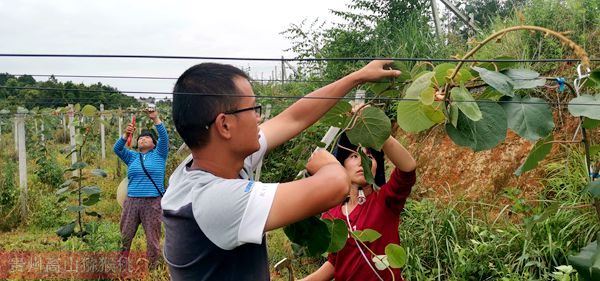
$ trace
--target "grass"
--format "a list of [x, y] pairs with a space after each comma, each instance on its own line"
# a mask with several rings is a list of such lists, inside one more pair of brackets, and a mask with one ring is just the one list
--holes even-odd
[[404, 270], [404, 275], [410, 280], [548, 280], [552, 278], [557, 266], [568, 264], [567, 256], [574, 253], [595, 238], [595, 234], [599, 229], [595, 212], [587, 195], [582, 195], [581, 191], [585, 183], [585, 167], [581, 165], [583, 158], [582, 154], [573, 148], [566, 148], [566, 159], [546, 165], [547, 174], [546, 187], [539, 199], [528, 203], [531, 208], [523, 208], [523, 202], [515, 198], [511, 205], [499, 206], [482, 202], [468, 202], [459, 200], [443, 205], [434, 200], [411, 201], [407, 204], [400, 230], [402, 245], [407, 249], [409, 260]]

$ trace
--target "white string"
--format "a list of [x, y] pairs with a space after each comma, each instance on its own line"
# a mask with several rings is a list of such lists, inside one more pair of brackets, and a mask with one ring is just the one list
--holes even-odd
[[[379, 280], [384, 281], [384, 279], [380, 276], [376, 270], [372, 265], [360, 246], [359, 241], [357, 241], [355, 237], [351, 235], [350, 236], [355, 240], [357, 247], [365, 260], [371, 269], [376, 275], [379, 279]], [[347, 208], [348, 203], [347, 203], [345, 204], [344, 205], [345, 209], [345, 213], [349, 229], [352, 231], [352, 226], [349, 219], [348, 206]]]

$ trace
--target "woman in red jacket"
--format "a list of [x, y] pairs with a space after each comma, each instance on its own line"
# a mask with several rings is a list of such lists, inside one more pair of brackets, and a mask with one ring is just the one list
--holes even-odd
[[[372, 163], [372, 173], [375, 177], [375, 183], [381, 188], [377, 190], [366, 182], [360, 157], [356, 150], [356, 146], [352, 145], [344, 133], [340, 138], [335, 154], [337, 159], [345, 168], [351, 180], [350, 194], [347, 201], [333, 208], [322, 217], [332, 219], [329, 215], [345, 221], [349, 229], [354, 230], [374, 229], [383, 236], [372, 243], [365, 243], [376, 255], [384, 255], [386, 246], [391, 243], [400, 244], [398, 230], [401, 212], [415, 182], [416, 178], [416, 162], [407, 150], [394, 137], [389, 137], [384, 143], [382, 152], [371, 149], [364, 150]], [[381, 271], [376, 269], [371, 257], [371, 253], [360, 243], [349, 237], [343, 249], [336, 253], [329, 254], [328, 259], [317, 271], [307, 276], [304, 280], [355, 280], [393, 280], [388, 269]], [[395, 167], [388, 181], [385, 180], [384, 153]], [[403, 280], [400, 269], [393, 269], [395, 280]]]

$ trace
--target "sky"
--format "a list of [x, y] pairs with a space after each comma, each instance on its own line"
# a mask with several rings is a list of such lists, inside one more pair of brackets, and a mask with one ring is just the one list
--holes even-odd
[[[61, 0], [50, 1], [14, 0], [0, 0], [0, 53], [41, 54], [161, 55], [176, 56], [227, 57], [260, 57], [265, 58], [294, 57], [293, 53], [283, 51], [291, 46], [291, 42], [279, 33], [289, 27], [291, 23], [299, 24], [305, 19], [310, 22], [316, 19], [332, 23], [340, 20], [330, 13], [330, 9], [345, 10], [349, 0], [328, 0], [279, 1], [271, 0], [239, 1], [203, 1], [105, 0], [101, 1]], [[204, 61], [190, 60], [57, 58], [14, 58], [0, 57], [0, 73], [24, 74], [143, 76], [177, 77], [190, 66]], [[99, 82], [113, 86], [123, 91], [172, 91], [173, 80], [106, 79], [69, 78], [58, 80], [89, 84]], [[252, 69], [251, 74], [254, 78], [269, 77], [279, 63], [271, 62], [214, 61]], [[38, 80], [46, 80], [48, 77], [34, 77]]]

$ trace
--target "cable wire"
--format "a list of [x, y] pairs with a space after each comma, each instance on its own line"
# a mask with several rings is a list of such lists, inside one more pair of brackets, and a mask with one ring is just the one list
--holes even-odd
[[[161, 92], [153, 91], [117, 91], [95, 90], [87, 90], [52, 88], [19, 87], [4, 86], [0, 86], [0, 88], [11, 89], [49, 90], [89, 92], [100, 93], [127, 93], [146, 94], [169, 95], [191, 95], [203, 97], [228, 96], [242, 98], [270, 99], [273, 100], [296, 100], [303, 99], [326, 100], [354, 100], [355, 98], [351, 96], [337, 97], [324, 97], [302, 96], [288, 96], [284, 95], [280, 96], [264, 95], [250, 95], [228, 94], [202, 93]], [[527, 101], [527, 102], [520, 101], [498, 100], [500, 101], [486, 100], [458, 101], [456, 100], [452, 103], [461, 102], [492, 103], [507, 103], [530, 104], [541, 104], [564, 105], [598, 106], [600, 106], [600, 104], [586, 103], [574, 103], [554, 102], [556, 103], [542, 101], [538, 102]], [[420, 99], [414, 98], [392, 97], [367, 97], [366, 100], [372, 100], [381, 102], [388, 101], [420, 101]], [[73, 100], [77, 100], [77, 98], [72, 98]]]
[[[196, 60], [217, 60], [240, 61], [295, 61], [299, 62], [308, 61], [360, 61], [383, 60], [389, 60], [409, 62], [421, 62], [425, 61], [430, 62], [508, 62], [518, 63], [535, 62], [578, 62], [582, 60], [578, 59], [491, 59], [451, 59], [429, 58], [397, 58], [393, 57], [389, 58], [383, 57], [351, 57], [329, 58], [269, 58], [247, 57], [221, 57], [199, 56], [184, 56], [162, 55], [129, 55], [115, 54], [111, 55], [101, 54], [34, 54], [12, 53], [0, 53], [0, 57], [31, 57], [62, 58], [102, 58], [131, 59], [173, 59]], [[600, 62], [600, 59], [590, 59], [590, 61], [596, 62]]]

